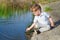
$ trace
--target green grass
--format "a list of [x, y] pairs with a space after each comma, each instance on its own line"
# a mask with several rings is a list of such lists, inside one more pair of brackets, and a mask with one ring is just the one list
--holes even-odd
[[54, 10], [50, 7], [45, 7], [44, 10], [46, 12], [47, 12]]
[[[16, 12], [17, 10], [18, 13], [21, 12], [20, 14], [22, 14], [23, 11], [23, 13], [29, 10], [29, 6], [31, 6], [27, 3], [28, 1], [25, 3], [23, 3], [23, 6], [21, 5], [16, 4], [14, 5], [18, 7], [14, 7], [10, 6], [9, 2], [7, 6], [6, 3], [1, 3], [0, 6], [0, 19], [1, 17], [4, 18], [8, 18], [12, 16], [13, 15], [15, 14], [12, 12]], [[60, 0], [39, 0], [40, 3], [44, 4], [47, 3], [45, 4], [58, 1]], [[45, 9], [43, 10], [47, 11], [51, 11], [53, 9], [49, 7], [45, 7]], [[34, 3], [36, 2], [32, 0], [33, 1], [31, 1], [33, 5]], [[21, 6], [21, 7], [20, 8], [20, 6]]]
[[0, 8], [0, 17], [6, 18], [10, 18], [8, 17], [12, 15], [12, 10], [8, 8]]
[[12, 8], [7, 6], [5, 3], [1, 3], [0, 6], [0, 18], [9, 18], [9, 16], [12, 16]]
[[15, 14], [13, 13], [17, 11], [18, 13], [19, 15], [19, 13], [22, 14], [24, 13], [22, 12], [26, 12], [28, 10], [28, 6], [25, 6], [25, 4], [23, 9], [18, 6], [16, 7], [15, 8], [9, 5], [7, 5], [3, 3], [1, 4], [0, 5], [0, 18], [6, 18], [4, 19], [9, 18], [13, 15]]
[[44, 4], [50, 3], [58, 1], [60, 1], [60, 0], [39, 0], [39, 3]]

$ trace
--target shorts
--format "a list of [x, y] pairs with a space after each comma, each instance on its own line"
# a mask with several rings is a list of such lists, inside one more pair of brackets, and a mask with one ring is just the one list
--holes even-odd
[[38, 31], [42, 32], [50, 30], [50, 25], [46, 25], [40, 26], [37, 24], [34, 26], [34, 30], [36, 31], [40, 30]]

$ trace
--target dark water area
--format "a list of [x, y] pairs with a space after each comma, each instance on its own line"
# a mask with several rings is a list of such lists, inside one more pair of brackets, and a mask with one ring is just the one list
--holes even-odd
[[32, 18], [32, 13], [28, 11], [29, 12], [24, 13], [23, 11], [23, 14], [18, 14], [16, 11], [13, 16], [12, 16], [8, 19], [0, 18], [0, 40], [26, 40], [25, 31], [29, 24], [31, 24], [32, 20], [33, 16]]

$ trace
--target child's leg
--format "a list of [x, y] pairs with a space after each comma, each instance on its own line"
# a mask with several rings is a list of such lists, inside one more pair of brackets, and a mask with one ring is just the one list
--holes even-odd
[[39, 30], [39, 27], [37, 23], [34, 27], [34, 30], [37, 30], [35, 31]]
[[45, 26], [47, 27], [43, 27], [38, 30], [41, 32], [42, 32], [50, 30], [50, 26], [48, 25]]
[[40, 34], [39, 28], [40, 28], [38, 24], [36, 24], [34, 28], [34, 32], [37, 32], [37, 34]]

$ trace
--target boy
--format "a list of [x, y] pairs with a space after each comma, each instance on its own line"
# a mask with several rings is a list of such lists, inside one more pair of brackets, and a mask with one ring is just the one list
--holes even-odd
[[53, 27], [54, 27], [54, 23], [50, 15], [45, 12], [42, 12], [41, 10], [41, 6], [39, 4], [35, 4], [30, 7], [32, 8], [30, 8], [33, 13], [33, 15], [35, 15], [32, 25], [28, 28], [25, 30], [28, 31], [32, 29], [33, 28], [35, 28], [36, 32], [37, 30], [37, 34], [38, 34], [45, 31], [50, 30], [50, 26]]

